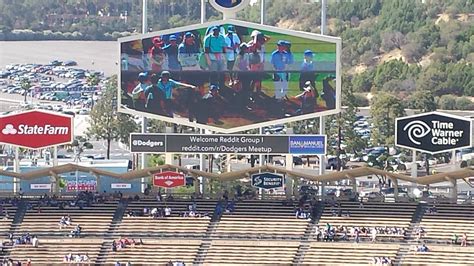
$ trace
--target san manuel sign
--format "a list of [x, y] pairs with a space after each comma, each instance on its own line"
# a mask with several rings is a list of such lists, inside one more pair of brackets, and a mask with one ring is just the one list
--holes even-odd
[[434, 154], [448, 151], [472, 147], [472, 120], [460, 116], [450, 115], [439, 112], [430, 112], [396, 119], [396, 137], [395, 142], [397, 146], [416, 150], [422, 152]]
[[40, 110], [31, 110], [23, 112], [5, 115], [0, 117], [0, 143], [33, 149], [38, 149], [71, 143], [73, 139], [73, 116]]

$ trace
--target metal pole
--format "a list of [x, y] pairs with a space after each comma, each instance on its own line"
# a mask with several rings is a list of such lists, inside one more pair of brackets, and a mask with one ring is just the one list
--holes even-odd
[[[206, 17], [206, 0], [201, 0], [201, 24], [205, 23]], [[198, 177], [201, 196], [202, 194], [203, 198], [206, 192], [205, 190], [206, 186], [206, 181], [204, 177]], [[203, 153], [199, 154], [199, 170], [201, 171], [205, 171], [205, 156]], [[205, 130], [197, 128], [200, 134], [203, 135], [205, 134]]]
[[321, 0], [321, 35], [325, 35], [326, 34], [327, 16], [327, 1], [325, 0]]
[[456, 150], [453, 150], [451, 154], [451, 161], [453, 172], [456, 168]]
[[260, 11], [260, 16], [261, 16], [260, 20], [260, 24], [264, 25], [265, 17], [265, 0], [260, 0], [260, 6], [261, 4], [260, 8], [261, 6]]
[[58, 147], [56, 146], [54, 146], [54, 153], [53, 162], [53, 166], [57, 166], [58, 164]]
[[[325, 172], [325, 155], [320, 155], [319, 158], [319, 167], [318, 172], [319, 170], [319, 175], [323, 175]], [[325, 132], [325, 117], [323, 116], [319, 118], [319, 132], [322, 136]], [[321, 200], [324, 200], [325, 196], [325, 186], [324, 182], [321, 182], [320, 191], [320, 196]]]
[[205, 22], [206, 18], [206, 0], [201, 0], [201, 24], [203, 24]]
[[[325, 172], [325, 155], [321, 155], [320, 157], [319, 170], [319, 175], [323, 175]], [[323, 115], [319, 120], [320, 123], [319, 128], [319, 134], [324, 135], [325, 133], [325, 118]]]
[[[144, 34], [148, 32], [147, 15], [147, 0], [142, 0], [143, 5], [142, 14], [142, 33]], [[142, 118], [141, 133], [147, 133], [147, 119], [144, 115]], [[141, 168], [144, 169], [147, 167], [146, 154], [142, 152], [141, 157]], [[145, 178], [142, 178], [141, 182], [142, 184], [141, 188], [143, 193], [147, 187], [145, 183]]]
[[[15, 151], [14, 166], [14, 172], [16, 173], [20, 173], [20, 168], [19, 151], [19, 147], [15, 147]], [[19, 178], [14, 178], [13, 192], [15, 193], [19, 192], [19, 185], [18, 185], [21, 180], [17, 179]]]
[[417, 178], [417, 171], [416, 154], [416, 150], [412, 150], [412, 164], [411, 173], [411, 177], [416, 178]]
[[[321, 0], [321, 35], [325, 35], [326, 31], [326, 25], [327, 19], [326, 14], [327, 14], [326, 10], [327, 6], [327, 1], [325, 0]], [[325, 157], [324, 155], [320, 155], [319, 170], [319, 175], [323, 175], [325, 172]], [[323, 115], [319, 120], [320, 123], [319, 128], [319, 132], [322, 136], [325, 132], [325, 118]], [[320, 194], [321, 192], [321, 199], [324, 199], [324, 193], [325, 195], [324, 186], [325, 188], [324, 183], [321, 183]]]
[[[264, 155], [260, 154], [259, 157], [259, 165], [262, 166], [264, 165]], [[262, 135], [263, 133], [263, 128], [259, 128], [259, 134]]]
[[[200, 191], [203, 197], [205, 197], [204, 196], [206, 192], [206, 182], [207, 180], [203, 177], [199, 177], [200, 183]], [[200, 167], [199, 171], [205, 171], [205, 154], [201, 153], [200, 155], [199, 153], [200, 164], [199, 162]], [[200, 132], [201, 136], [205, 134], [205, 130], [201, 128]]]
[[148, 32], [147, 14], [147, 0], [141, 0], [143, 1], [142, 12], [142, 33], [144, 34]]

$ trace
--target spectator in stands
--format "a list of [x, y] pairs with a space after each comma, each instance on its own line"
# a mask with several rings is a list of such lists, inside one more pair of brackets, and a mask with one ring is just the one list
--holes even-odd
[[420, 252], [428, 252], [429, 250], [429, 249], [423, 242], [422, 246], [418, 247], [417, 251]]
[[75, 229], [71, 231], [70, 237], [80, 237], [80, 236], [82, 229], [80, 225], [78, 223], [75, 228], [73, 228]]
[[112, 251], [115, 252], [117, 251], [117, 242], [114, 240], [113, 239], [112, 246]]
[[315, 233], [317, 241], [320, 241], [321, 235], [321, 231], [318, 225], [316, 225], [315, 229]]
[[215, 211], [216, 212], [214, 212], [217, 217], [220, 217], [224, 211], [224, 204], [222, 200], [219, 200], [216, 204]]
[[157, 202], [159, 202], [163, 201], [163, 199], [160, 191], [158, 189], [158, 192], [156, 196], [156, 198]]
[[150, 215], [154, 218], [157, 218], [158, 216], [158, 207], [157, 209], [156, 207], [152, 209], [150, 214], [152, 214]]
[[39, 243], [38, 239], [35, 234], [32, 239], [32, 243], [33, 247], [37, 248]]
[[131, 262], [129, 261], [127, 261], [126, 266], [132, 266]]
[[226, 207], [226, 212], [227, 212], [231, 213], [235, 211], [235, 204], [234, 200], [230, 200], [232, 201], [229, 201]]
[[458, 242], [458, 238], [459, 238], [457, 234], [455, 233], [454, 233], [451, 240], [452, 244], [457, 244]]
[[348, 241], [349, 239], [348, 232], [347, 234], [347, 229], [345, 228], [344, 227], [343, 234], [340, 240], [344, 241]]
[[116, 261], [115, 266], [121, 266], [121, 263], [118, 261]]
[[172, 194], [169, 194], [167, 198], [167, 202], [168, 201], [170, 202], [174, 200], [174, 196], [173, 198]]
[[127, 213], [127, 217], [135, 217], [135, 212], [132, 210], [128, 210]]
[[464, 232], [461, 237], [461, 247], [466, 247], [467, 245], [467, 241], [468, 239], [467, 234], [468, 233]]
[[437, 209], [436, 205], [433, 205], [433, 206], [429, 208], [429, 213], [432, 214], [436, 214], [437, 213]]
[[360, 197], [359, 200], [359, 208], [364, 208], [363, 199], [363, 197]]
[[423, 227], [420, 227], [416, 230], [417, 234], [417, 239], [415, 240], [419, 240], [422, 239], [423, 235], [424, 237], [425, 231]]
[[376, 240], [377, 234], [377, 230], [374, 228], [372, 228], [371, 233], [372, 242], [375, 242]]
[[66, 221], [66, 216], [62, 216], [59, 222], [59, 229], [61, 230], [63, 226], [66, 227], [69, 225]]
[[357, 229], [355, 229], [354, 236], [354, 241], [355, 243], [359, 243], [360, 241], [360, 231]]
[[164, 216], [166, 217], [170, 217], [172, 213], [172, 209], [171, 208], [167, 206], [166, 208], [165, 206], [164, 212]]

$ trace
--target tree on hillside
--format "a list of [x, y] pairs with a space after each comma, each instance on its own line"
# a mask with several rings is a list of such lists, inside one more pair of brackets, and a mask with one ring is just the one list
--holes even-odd
[[397, 31], [392, 31], [390, 32], [384, 32], [382, 36], [382, 49], [387, 52], [390, 52], [391, 50], [396, 48], [401, 49], [402, 46], [406, 43], [406, 39], [404, 35], [401, 32]]
[[409, 107], [413, 109], [417, 109], [421, 112], [426, 112], [435, 111], [437, 106], [432, 92], [428, 91], [416, 90], [413, 95], [409, 98]]
[[373, 144], [378, 145], [389, 145], [394, 144], [395, 124], [395, 118], [401, 117], [405, 114], [404, 107], [402, 100], [398, 98], [392, 94], [385, 92], [380, 92], [373, 97], [371, 101], [371, 108], [370, 112], [372, 119], [374, 127], [372, 133], [372, 140]]
[[104, 93], [92, 110], [90, 116], [90, 127], [88, 128], [87, 135], [95, 138], [99, 140], [105, 140], [107, 143], [107, 159], [110, 159], [110, 146], [112, 141], [119, 141], [128, 144], [129, 134], [137, 130], [137, 125], [131, 117], [130, 115], [119, 113], [117, 111], [117, 78], [115, 75], [109, 79], [106, 84]]

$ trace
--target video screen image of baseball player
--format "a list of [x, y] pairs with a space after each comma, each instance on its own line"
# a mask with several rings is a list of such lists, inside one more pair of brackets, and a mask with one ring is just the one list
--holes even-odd
[[160, 35], [142, 39], [121, 42], [121, 108], [142, 113], [151, 117], [163, 118], [173, 122], [188, 124], [194, 123], [227, 129], [336, 109], [337, 101], [336, 76], [336, 44], [328, 42], [236, 25], [225, 24]]

